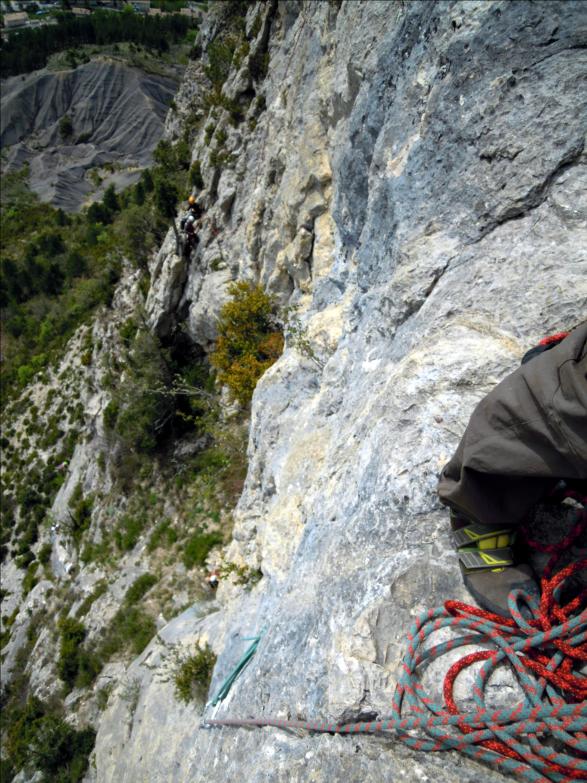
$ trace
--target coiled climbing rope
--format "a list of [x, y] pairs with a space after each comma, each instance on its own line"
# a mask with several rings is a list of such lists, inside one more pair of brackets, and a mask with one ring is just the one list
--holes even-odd
[[[553, 554], [543, 574], [541, 601], [520, 590], [513, 590], [508, 599], [512, 620], [454, 600], [422, 614], [408, 632], [408, 645], [392, 702], [391, 716], [381, 720], [346, 724], [280, 719], [268, 717], [249, 719], [204, 719], [204, 724], [211, 726], [270, 726], [340, 734], [392, 733], [409, 747], [421, 751], [455, 750], [533, 783], [570, 783], [577, 780], [587, 780], [587, 679], [578, 669], [587, 662], [587, 589], [563, 605], [561, 596], [568, 580], [581, 569], [587, 570], [587, 559], [581, 559], [552, 575], [561, 552], [575, 542], [587, 529], [587, 514], [584, 510], [568, 536], [556, 546], [544, 547], [530, 541], [530, 545]], [[425, 691], [418, 678], [418, 669], [458, 647], [475, 644], [487, 648], [466, 656], [450, 667], [445, 676], [443, 692], [446, 706], [436, 703]], [[512, 709], [493, 709], [486, 706], [484, 692], [493, 671], [501, 662], [509, 662], [525, 698]], [[478, 662], [483, 662], [475, 678], [472, 693], [477, 709], [473, 712], [461, 713], [453, 696], [454, 682], [461, 671]], [[431, 637], [445, 627], [462, 634], [445, 642], [429, 646]]]

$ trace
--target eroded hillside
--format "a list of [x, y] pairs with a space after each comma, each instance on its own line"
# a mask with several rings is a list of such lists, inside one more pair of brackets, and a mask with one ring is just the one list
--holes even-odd
[[[73, 69], [56, 72], [41, 71], [22, 77], [17, 75], [4, 81], [2, 91], [2, 124], [0, 143], [6, 155], [5, 165], [7, 170], [17, 169], [28, 163], [30, 170], [29, 182], [32, 188], [41, 198], [67, 210], [76, 210], [91, 196], [98, 197], [112, 182], [119, 188], [137, 180], [142, 169], [151, 163], [153, 149], [161, 138], [165, 116], [178, 84], [177, 79], [147, 74], [120, 63], [93, 61]], [[69, 117], [70, 123], [64, 132], [63, 117]]]

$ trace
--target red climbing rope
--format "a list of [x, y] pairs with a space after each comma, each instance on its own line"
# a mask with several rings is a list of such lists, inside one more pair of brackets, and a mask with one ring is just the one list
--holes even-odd
[[[542, 596], [540, 601], [520, 590], [513, 590], [509, 597], [511, 620], [457, 601], [447, 601], [444, 606], [429, 610], [417, 619], [407, 634], [408, 642], [389, 717], [366, 723], [342, 724], [316, 721], [286, 720], [271, 717], [204, 719], [204, 724], [211, 726], [273, 726], [281, 728], [300, 728], [315, 732], [350, 734], [391, 732], [408, 746], [419, 751], [456, 750], [505, 772], [517, 774], [530, 783], [572, 783], [576, 780], [587, 780], [587, 679], [577, 670], [587, 659], [587, 614], [585, 589], [574, 597], [564, 598], [564, 588], [574, 574], [587, 567], [587, 558], [571, 564], [554, 573], [554, 569], [564, 551], [574, 544], [587, 528], [587, 498], [574, 497], [583, 503], [583, 511], [570, 533], [558, 544], [545, 546], [530, 539], [529, 546], [551, 554], [542, 579]], [[417, 676], [418, 669], [460, 646], [482, 643], [493, 647], [468, 654], [449, 668], [444, 681], [444, 705], [439, 705], [427, 694]], [[510, 664], [524, 695], [517, 706], [495, 710], [485, 705], [485, 688], [495, 668], [504, 661]], [[462, 671], [480, 661], [481, 670], [475, 674], [471, 694], [477, 707], [476, 711], [464, 713], [459, 710], [453, 692], [455, 680]], [[445, 627], [464, 635], [430, 646], [430, 637]]]
[[547, 336], [541, 339], [538, 344], [541, 345], [548, 345], [552, 343], [558, 343], [571, 333], [567, 331], [562, 331], [557, 333]]
[[[569, 578], [582, 569], [587, 569], [587, 558], [571, 564], [552, 575], [560, 556], [587, 530], [587, 514], [584, 510], [567, 536], [555, 544], [544, 544], [531, 538], [526, 532], [525, 541], [532, 549], [552, 555], [545, 567], [541, 581], [541, 598], [538, 616], [528, 622], [529, 627], [547, 632], [555, 626], [565, 625], [569, 620], [587, 600], [587, 588], [583, 588], [578, 595], [563, 606], [555, 597], [556, 590]], [[539, 685], [543, 690], [548, 682], [566, 695], [566, 703], [579, 703], [587, 700], [587, 679], [573, 673], [574, 662], [587, 662], [587, 642], [573, 646], [559, 639], [553, 639], [550, 644], [566, 657], [554, 669], [553, 658], [539, 649], [529, 648], [523, 656], [518, 656], [519, 664], [540, 677]], [[514, 620], [505, 619], [485, 610], [455, 601], [447, 601], [444, 608], [455, 617], [478, 617], [496, 625], [496, 633], [508, 642], [512, 632], [517, 632], [522, 618], [517, 614], [517, 608], [510, 606]], [[453, 689], [457, 676], [474, 663], [494, 659], [496, 651], [488, 650], [475, 652], [462, 658], [450, 667], [445, 676], [443, 693], [448, 711], [453, 715], [461, 715], [453, 695]], [[524, 762], [524, 756], [504, 742], [497, 740], [488, 740], [479, 744], [504, 756]], [[554, 772], [572, 779], [585, 780], [585, 772], [568, 768], [547, 760], [548, 767]], [[564, 496], [583, 501], [584, 506], [587, 499], [568, 491]], [[457, 724], [463, 734], [471, 733], [474, 729]]]

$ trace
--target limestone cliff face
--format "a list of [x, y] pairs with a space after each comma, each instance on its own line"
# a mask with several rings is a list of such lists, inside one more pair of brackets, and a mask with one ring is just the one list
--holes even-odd
[[[302, 350], [291, 334], [282, 357], [261, 379], [253, 398], [247, 482], [238, 506], [230, 560], [261, 568], [263, 579], [250, 591], [221, 582], [218, 611], [200, 620], [192, 609], [160, 631], [163, 642], [208, 641], [219, 657], [211, 689], [215, 690], [244, 650], [241, 638], [266, 629], [256, 656], [217, 715], [303, 717], [336, 720], [387, 715], [408, 626], [415, 614], [452, 596], [465, 598], [435, 487], [439, 470], [454, 449], [476, 402], [517, 365], [525, 349], [544, 335], [584, 318], [587, 298], [587, 180], [585, 151], [585, 7], [581, 2], [466, 2], [287, 2], [264, 5], [259, 40], [268, 35], [271, 67], [262, 86], [251, 79], [246, 60], [223, 88], [230, 99], [254, 89], [267, 105], [248, 126], [231, 127], [222, 111], [214, 124], [226, 131], [225, 151], [233, 162], [223, 169], [209, 165], [203, 130], [192, 156], [202, 161], [207, 212], [197, 253], [188, 264], [174, 254], [171, 234], [154, 261], [147, 307], [151, 326], [164, 334], [180, 321], [206, 351], [214, 339], [214, 321], [230, 279], [258, 280], [286, 304], [295, 304], [313, 351]], [[200, 781], [417, 780], [499, 780], [500, 776], [453, 756], [416, 756], [394, 741], [293, 736], [279, 731], [199, 730], [199, 710], [177, 705], [171, 684], [157, 676], [165, 646], [156, 640], [127, 672], [142, 685], [134, 713], [116, 691], [100, 723], [95, 756], [97, 781]], [[512, 698], [505, 680], [495, 697]]]

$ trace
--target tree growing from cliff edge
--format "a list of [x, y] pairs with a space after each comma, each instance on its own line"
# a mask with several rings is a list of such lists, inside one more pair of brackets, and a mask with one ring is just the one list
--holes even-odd
[[218, 322], [218, 338], [215, 351], [211, 356], [211, 363], [218, 371], [218, 380], [229, 389], [231, 397], [243, 406], [248, 405], [259, 378], [281, 355], [283, 348], [283, 335], [277, 326], [274, 300], [260, 287], [241, 281], [231, 285], [229, 289], [232, 298], [221, 309]]
[[154, 197], [155, 201], [155, 205], [162, 218], [170, 220], [175, 234], [176, 242], [176, 247], [179, 247], [179, 235], [175, 221], [179, 196], [176, 186], [164, 179], [158, 179], [155, 183]]

